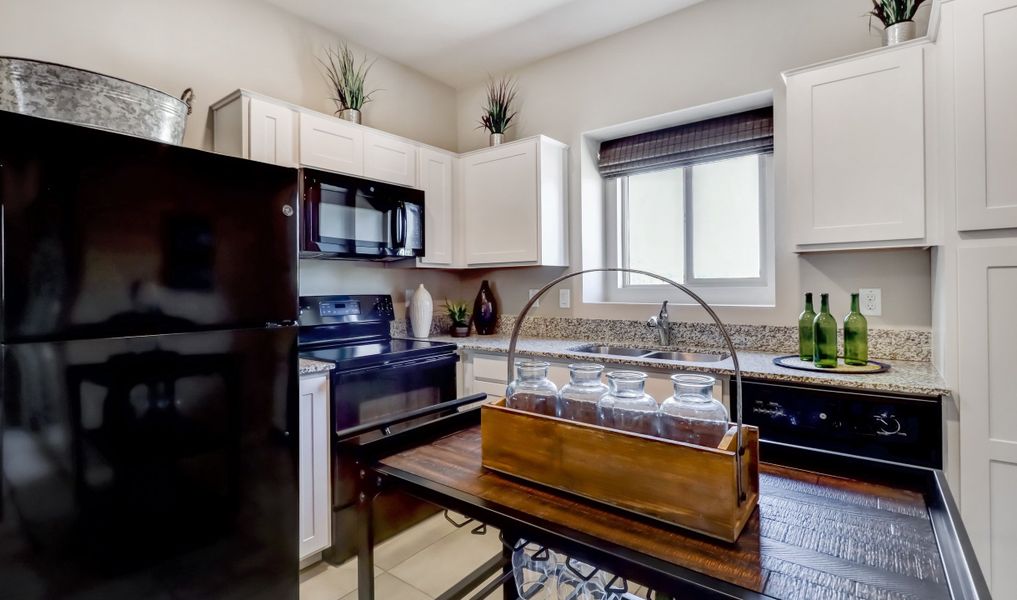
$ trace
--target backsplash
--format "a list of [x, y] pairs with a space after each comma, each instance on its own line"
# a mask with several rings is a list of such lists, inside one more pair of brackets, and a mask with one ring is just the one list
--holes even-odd
[[[555, 317], [528, 317], [521, 330], [521, 336], [564, 339], [657, 347], [656, 333], [647, 328], [644, 321]], [[871, 359], [906, 360], [929, 362], [932, 355], [931, 331], [917, 329], [879, 329], [869, 328], [869, 355]], [[778, 353], [796, 353], [798, 349], [798, 333], [795, 326], [747, 325], [729, 324], [726, 327], [736, 349]], [[722, 349], [726, 346], [715, 324], [679, 322], [671, 324], [672, 347], [689, 351]], [[433, 335], [444, 335], [448, 333], [450, 322], [446, 315], [435, 315], [431, 330]], [[499, 319], [497, 335], [509, 335], [515, 323], [515, 316], [503, 315]], [[393, 336], [407, 335], [407, 320], [396, 320], [391, 327]], [[839, 352], [843, 352], [843, 332], [839, 331]]]

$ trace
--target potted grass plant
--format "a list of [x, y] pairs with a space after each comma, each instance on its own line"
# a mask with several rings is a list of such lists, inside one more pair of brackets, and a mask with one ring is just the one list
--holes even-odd
[[494, 146], [503, 143], [505, 132], [510, 126], [517, 113], [513, 106], [516, 95], [516, 85], [515, 80], [509, 77], [504, 77], [498, 80], [490, 79], [488, 83], [485, 103], [482, 108], [483, 112], [478, 128], [486, 129], [489, 133], [489, 145]]
[[331, 98], [337, 105], [336, 113], [340, 118], [357, 123], [361, 123], [363, 106], [372, 100], [372, 96], [377, 90], [366, 91], [366, 79], [375, 61], [368, 62], [366, 55], [360, 60], [345, 42], [336, 47], [326, 48], [326, 60], [319, 59], [331, 86], [333, 94]]
[[454, 337], [467, 337], [469, 334], [469, 320], [468, 305], [464, 302], [452, 302], [446, 301], [446, 307], [448, 315], [451, 321], [450, 331], [450, 335]]
[[888, 46], [914, 39], [916, 27], [913, 19], [919, 7], [923, 4], [926, 0], [872, 0], [873, 8], [870, 13], [870, 18], [875, 17], [884, 25], [883, 38], [883, 45]]

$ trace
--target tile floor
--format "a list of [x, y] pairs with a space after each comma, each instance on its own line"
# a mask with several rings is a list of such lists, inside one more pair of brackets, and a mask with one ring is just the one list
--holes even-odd
[[[492, 557], [502, 552], [497, 530], [490, 528], [485, 536], [471, 534], [472, 525], [456, 530], [440, 513], [380, 545], [375, 550], [375, 570], [376, 600], [431, 600]], [[340, 566], [320, 562], [303, 570], [300, 575], [300, 600], [357, 600], [357, 562], [355, 558]], [[502, 600], [499, 592], [495, 592], [487, 600]]]

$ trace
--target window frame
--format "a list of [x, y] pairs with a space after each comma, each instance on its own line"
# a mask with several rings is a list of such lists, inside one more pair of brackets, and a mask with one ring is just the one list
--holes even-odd
[[[694, 164], [683, 168], [683, 203], [684, 284], [713, 305], [774, 307], [776, 294], [773, 160], [773, 151], [755, 154], [758, 160], [760, 212], [760, 276], [750, 278], [694, 278], [693, 257], [694, 230], [692, 182]], [[604, 180], [605, 214], [606, 264], [630, 268], [626, 252], [629, 234], [627, 209], [628, 177]], [[687, 295], [666, 284], [630, 284], [630, 273], [604, 273], [604, 289], [606, 302], [643, 303], [658, 303], [665, 298], [675, 304], [690, 305], [695, 304]]]

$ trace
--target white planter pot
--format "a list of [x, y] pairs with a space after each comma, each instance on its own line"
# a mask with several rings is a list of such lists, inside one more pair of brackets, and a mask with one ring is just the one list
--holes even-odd
[[409, 313], [410, 323], [414, 337], [423, 338], [429, 337], [433, 314], [433, 300], [431, 295], [425, 288], [423, 284], [420, 284], [414, 293], [410, 302]]

